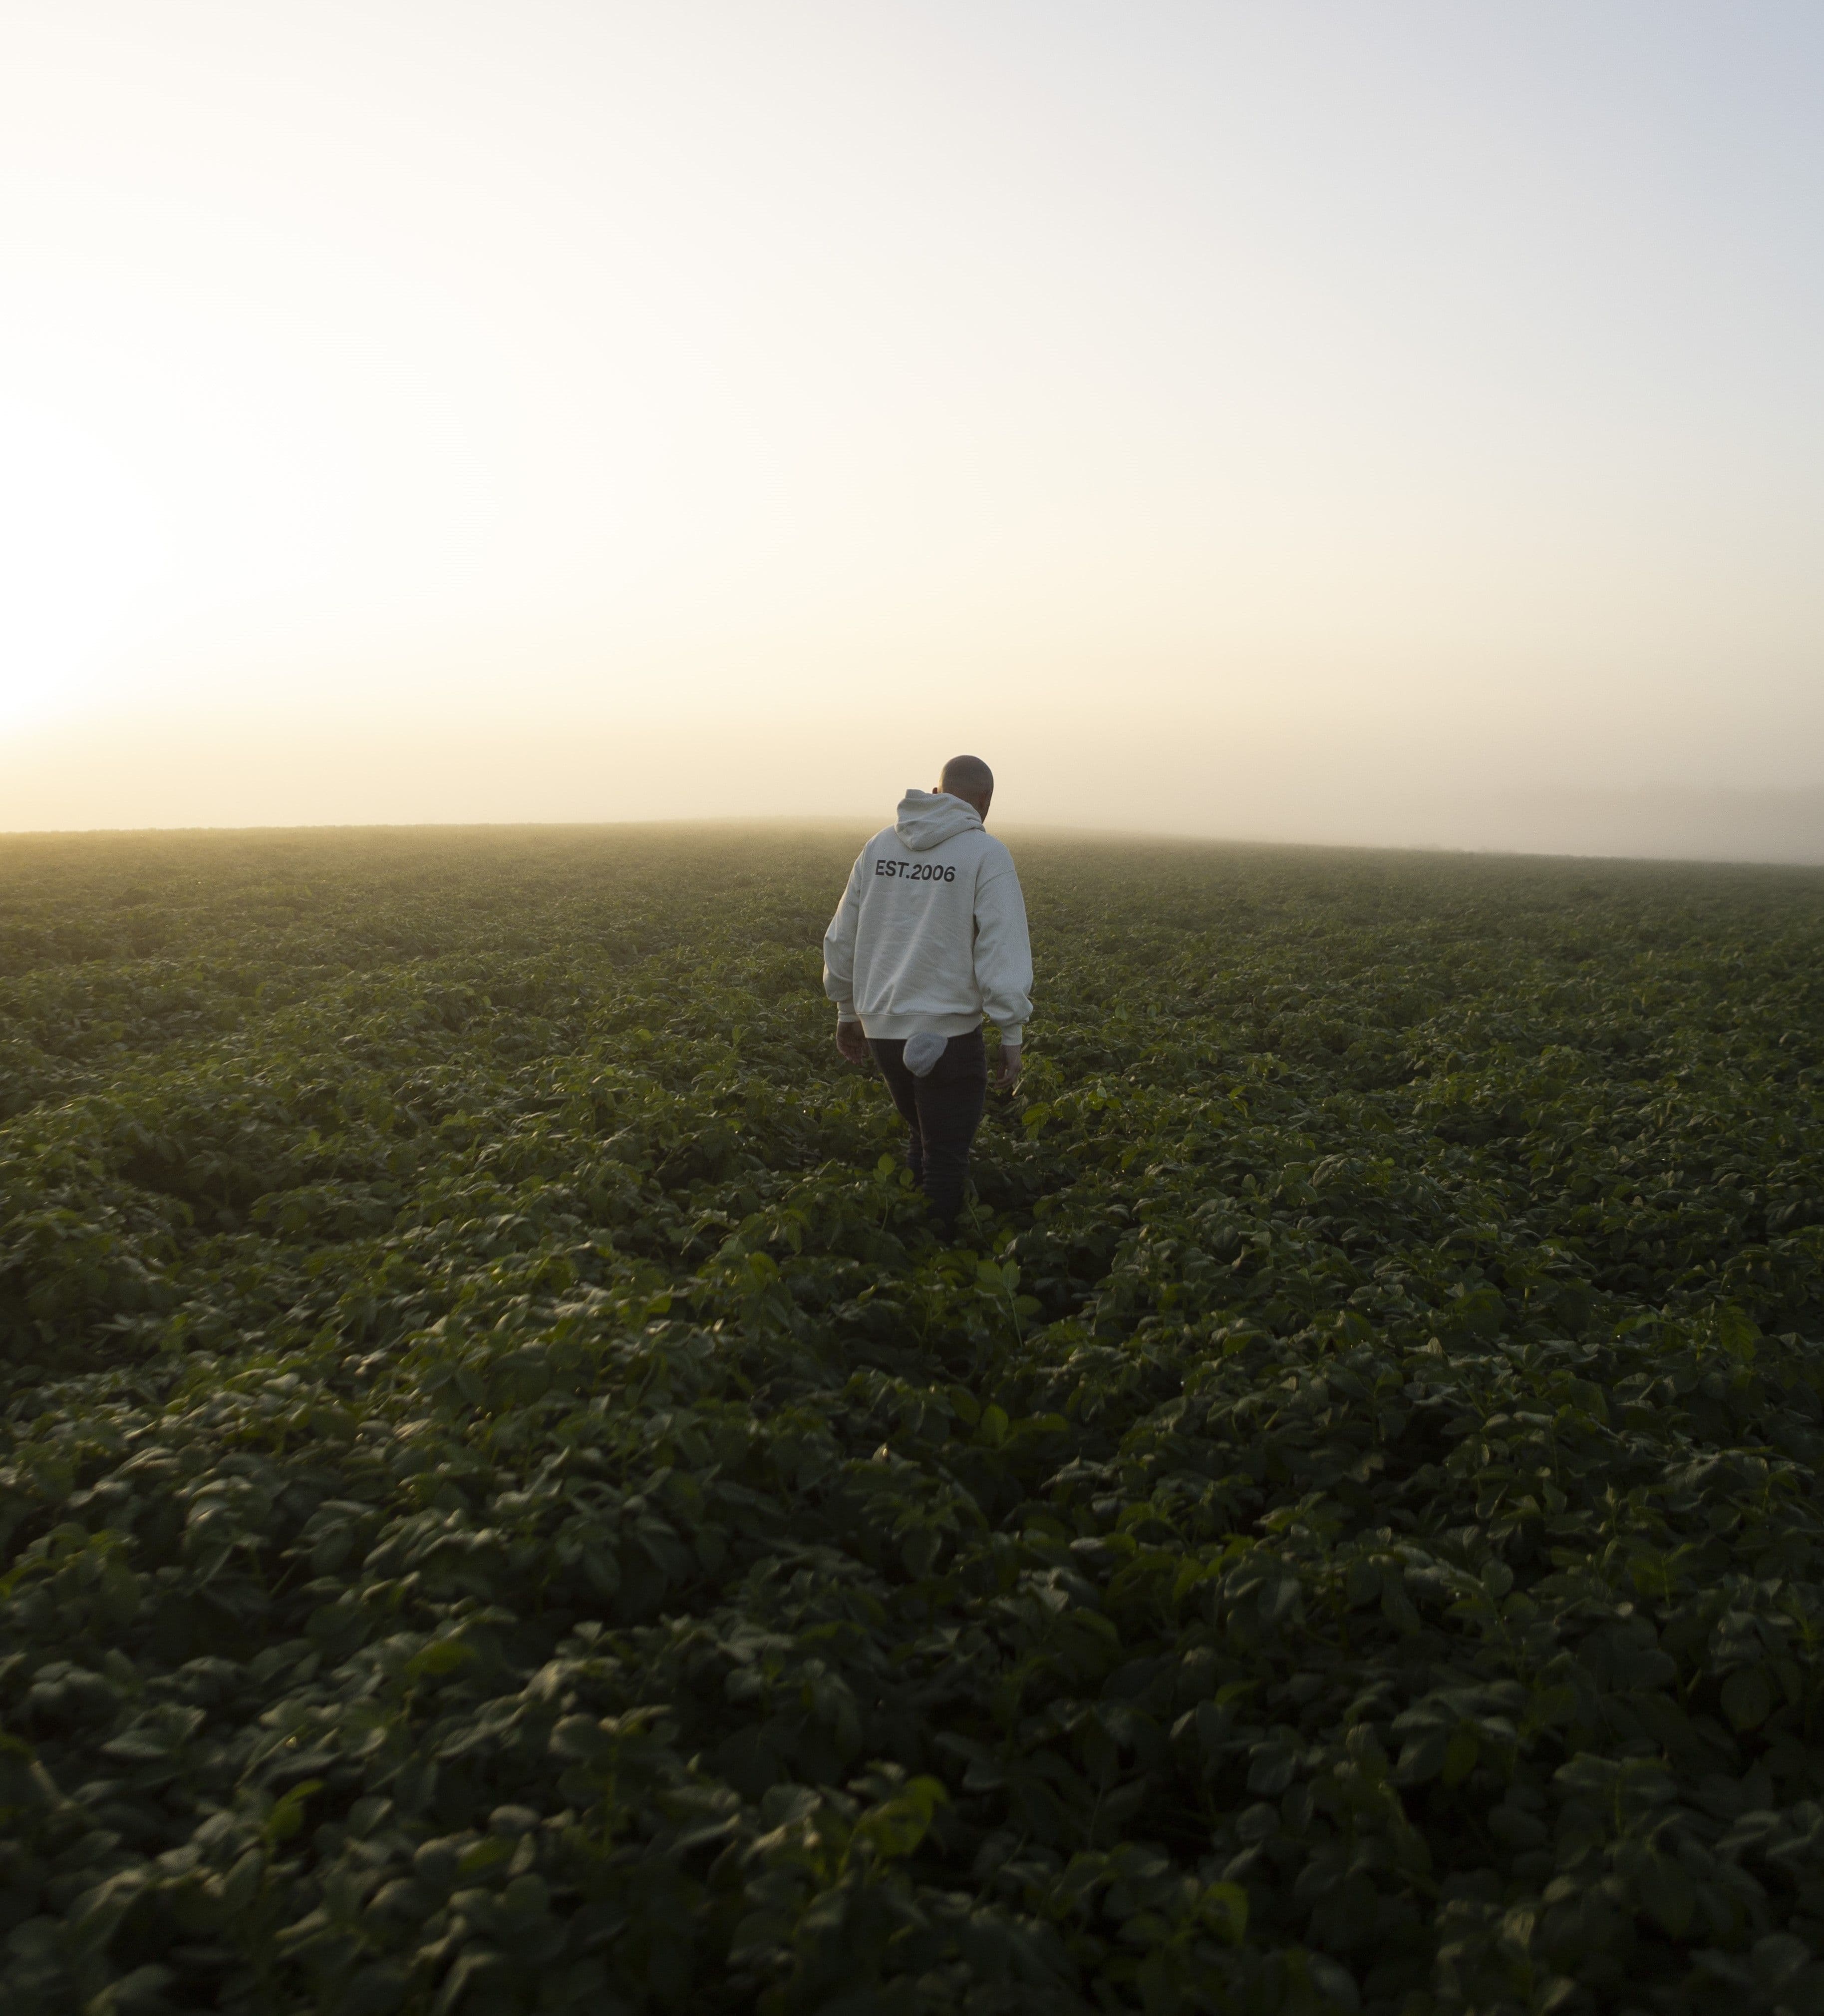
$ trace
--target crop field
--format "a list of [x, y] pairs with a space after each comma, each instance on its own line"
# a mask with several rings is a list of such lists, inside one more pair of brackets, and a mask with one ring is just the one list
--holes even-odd
[[1146, 2011], [1145, 2014], [1824, 2011], [1824, 873], [1016, 839], [1039, 974], [1024, 1084], [991, 1100], [959, 1244], [926, 1232], [883, 1087], [837, 1057], [816, 949], [858, 833], [736, 827], [11, 838], [0, 848], [0, 1998], [5, 2016], [291, 2016]]

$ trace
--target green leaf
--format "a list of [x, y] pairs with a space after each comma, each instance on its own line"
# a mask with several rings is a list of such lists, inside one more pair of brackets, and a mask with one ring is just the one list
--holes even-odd
[[1690, 1875], [1673, 1856], [1650, 1852], [1635, 1878], [1641, 1901], [1669, 1938], [1682, 1940], [1691, 1929], [1696, 1914], [1696, 1890]]
[[598, 1763], [613, 1755], [617, 1740], [596, 1719], [583, 1715], [563, 1717], [552, 1729], [549, 1741], [551, 1753], [559, 1759], [584, 1763]]
[[1443, 1727], [1434, 1727], [1406, 1741], [1395, 1764], [1394, 1776], [1401, 1784], [1416, 1785], [1437, 1775], [1443, 1770], [1450, 1750], [1450, 1735]]
[[261, 1834], [269, 1845], [277, 1845], [291, 1838], [300, 1831], [304, 1823], [306, 1805], [311, 1796], [323, 1788], [323, 1780], [314, 1779], [305, 1780], [289, 1790], [274, 1805], [262, 1823]]
[[445, 1676], [469, 1664], [477, 1656], [473, 1647], [462, 1639], [448, 1637], [433, 1640], [405, 1662], [405, 1677], [413, 1681]]
[[1737, 1668], [1724, 1679], [1720, 1692], [1724, 1712], [1734, 1727], [1743, 1731], [1755, 1728], [1765, 1720], [1772, 1707], [1772, 1695], [1766, 1678], [1758, 1668]]
[[1238, 1885], [1225, 1881], [1207, 1885], [1198, 1895], [1198, 1915], [1205, 1930], [1229, 1946], [1239, 1946], [1245, 1939], [1249, 1917], [1249, 1902], [1247, 1891]]
[[1473, 1726], [1462, 1723], [1452, 1732], [1445, 1748], [1441, 1768], [1441, 1780], [1446, 1787], [1455, 1787], [1469, 1776], [1478, 1760], [1480, 1746], [1478, 1733]]
[[1730, 1305], [1717, 1312], [1716, 1323], [1718, 1340], [1726, 1353], [1743, 1363], [1752, 1363], [1755, 1359], [1761, 1332], [1751, 1319], [1739, 1308]]
[[880, 1860], [901, 1859], [915, 1852], [924, 1838], [938, 1808], [948, 1803], [948, 1794], [941, 1781], [926, 1776], [911, 1779], [897, 1796], [870, 1809], [857, 1823], [856, 1837], [868, 1842]]

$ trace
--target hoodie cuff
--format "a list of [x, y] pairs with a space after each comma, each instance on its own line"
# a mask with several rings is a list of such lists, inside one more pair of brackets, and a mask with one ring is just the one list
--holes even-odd
[[998, 1025], [1002, 1047], [1018, 1049], [1022, 1046], [1024, 1024]]

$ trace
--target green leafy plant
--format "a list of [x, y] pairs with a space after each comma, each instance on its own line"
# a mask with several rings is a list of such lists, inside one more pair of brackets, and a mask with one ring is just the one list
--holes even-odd
[[990, 1105], [961, 1245], [933, 1243], [881, 1089], [836, 1059], [813, 949], [852, 848], [828, 834], [549, 832], [20, 840], [0, 847], [0, 1980], [9, 2015], [208, 2010], [485, 2016], [496, 2011], [1325, 2011], [1824, 2010], [1824, 1201], [1822, 877], [1812, 873], [1063, 842], [1022, 847], [1042, 986], [1024, 1085]]

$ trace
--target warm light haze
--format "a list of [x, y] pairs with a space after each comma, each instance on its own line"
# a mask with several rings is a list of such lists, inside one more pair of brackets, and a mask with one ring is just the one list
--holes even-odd
[[1824, 861], [1824, 11], [1807, 0], [1088, 5], [1081, 0], [637, 5], [595, 0], [0, 1], [0, 829], [826, 815], [876, 821], [960, 747], [995, 765], [1000, 821], [1275, 838]]

